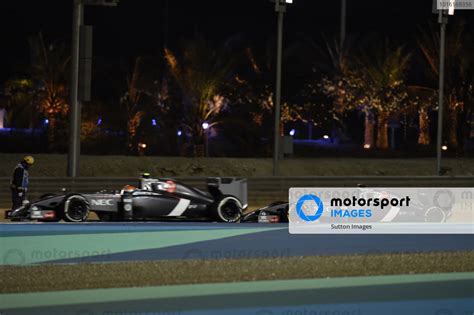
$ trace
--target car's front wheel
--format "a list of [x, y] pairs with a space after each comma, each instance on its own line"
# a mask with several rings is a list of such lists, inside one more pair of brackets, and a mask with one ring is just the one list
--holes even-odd
[[89, 215], [90, 209], [89, 205], [87, 201], [83, 196], [77, 195], [73, 195], [66, 198], [64, 205], [63, 219], [67, 222], [82, 222], [86, 221]]
[[236, 223], [241, 221], [243, 208], [240, 201], [235, 197], [227, 195], [223, 195], [216, 201], [213, 207], [214, 215], [218, 222], [232, 223]]

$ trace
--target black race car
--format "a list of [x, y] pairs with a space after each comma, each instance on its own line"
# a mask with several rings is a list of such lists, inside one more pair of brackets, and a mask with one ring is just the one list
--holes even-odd
[[288, 215], [289, 207], [289, 203], [282, 201], [276, 201], [265, 207], [257, 209], [253, 211], [247, 213], [243, 216], [241, 221], [251, 223], [251, 222], [256, 223], [289, 223], [289, 213]]
[[247, 180], [236, 178], [208, 178], [207, 183], [208, 191], [203, 191], [171, 179], [156, 179], [145, 176], [140, 179], [140, 188], [128, 185], [117, 191], [101, 191], [89, 194], [75, 193], [47, 194], [35, 202], [25, 202], [22, 207], [7, 212], [6, 217], [13, 221], [33, 220], [54, 222], [62, 219], [68, 222], [82, 222], [87, 220], [91, 212], [95, 212], [101, 221], [122, 221], [164, 219], [204, 219], [232, 223], [241, 221], [243, 211], [247, 206]]
[[[399, 207], [388, 207], [373, 216], [369, 221], [372, 222], [444, 222], [451, 217], [454, 198], [448, 190], [440, 190], [435, 192], [422, 188], [418, 191], [416, 200], [412, 200], [411, 205], [402, 209]], [[289, 202], [278, 201], [267, 206], [247, 213], [242, 218], [241, 222], [276, 223], [285, 223], [289, 222]], [[359, 196], [366, 198], [398, 198], [402, 196], [397, 196], [376, 188], [366, 188], [362, 185], [359, 185]], [[440, 196], [436, 197], [442, 201], [443, 206], [433, 202], [435, 194]], [[328, 219], [323, 218], [319, 221], [324, 222]]]

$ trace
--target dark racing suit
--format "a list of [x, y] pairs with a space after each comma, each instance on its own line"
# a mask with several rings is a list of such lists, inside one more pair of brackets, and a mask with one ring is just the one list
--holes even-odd
[[29, 182], [28, 166], [23, 162], [18, 164], [15, 168], [13, 172], [11, 181], [10, 185], [12, 196], [12, 211], [22, 206], [23, 200], [25, 200]]

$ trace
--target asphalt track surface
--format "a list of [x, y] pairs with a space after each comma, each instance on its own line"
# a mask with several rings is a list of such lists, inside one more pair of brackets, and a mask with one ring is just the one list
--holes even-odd
[[[450, 274], [414, 275], [262, 281], [213, 284], [182, 285], [136, 288], [99, 289], [9, 294], [0, 294], [0, 314], [73, 314], [84, 315], [107, 314], [246, 314], [269, 315], [277, 314], [294, 315], [318, 314], [331, 315], [381, 314], [432, 314], [437, 315], [474, 314], [474, 273], [452, 273]], [[50, 223], [46, 224], [30, 223], [0, 224], [0, 255], [2, 265], [24, 265], [33, 264], [136, 261], [157, 260], [243, 258], [362, 254], [403, 252], [458, 251], [474, 250], [474, 235], [290, 235], [286, 224], [234, 224], [171, 222], [146, 222], [140, 223], [86, 223], [78, 224]]]
[[75, 224], [53, 223], [21, 223], [0, 225], [0, 254], [2, 265], [19, 265], [41, 263], [77, 263], [188, 259], [258, 258], [325, 255], [369, 254], [384, 253], [474, 250], [474, 235], [295, 235], [289, 234], [287, 224], [235, 224], [172, 222], [144, 222], [142, 223], [87, 223]]
[[320, 314], [335, 315], [352, 314], [431, 314], [438, 315], [471, 314], [474, 309], [474, 273], [451, 273], [432, 275], [407, 275], [319, 279], [282, 280], [208, 284], [162, 286], [154, 287], [78, 290], [0, 295], [0, 310], [4, 315], [23, 314], [79, 314], [84, 315], [105, 314], [242, 314], [272, 315], [277, 314]]

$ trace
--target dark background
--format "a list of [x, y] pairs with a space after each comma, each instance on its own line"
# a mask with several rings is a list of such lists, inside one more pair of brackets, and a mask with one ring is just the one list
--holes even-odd
[[[86, 6], [84, 23], [94, 25], [94, 54], [97, 59], [115, 60], [126, 59], [143, 54], [160, 56], [165, 40], [170, 48], [175, 47], [182, 38], [190, 37], [198, 33], [211, 40], [219, 41], [238, 33], [250, 42], [255, 43], [276, 34], [276, 15], [271, 2], [267, 0], [242, 0], [238, 1], [220, 0], [203, 0], [199, 1], [179, 0], [121, 0], [117, 7]], [[0, 1], [0, 25], [2, 43], [0, 51], [0, 83], [29, 64], [29, 51], [27, 38], [42, 31], [46, 39], [70, 42], [72, 10], [73, 0], [53, 1]], [[395, 40], [412, 39], [417, 31], [417, 26], [425, 24], [430, 20], [436, 21], [436, 17], [431, 11], [432, 5], [431, 0], [401, 0], [397, 1], [347, 0], [347, 34], [351, 35], [377, 33]], [[293, 4], [289, 5], [285, 19], [285, 40], [287, 44], [303, 36], [316, 37], [324, 33], [333, 36], [339, 33], [340, 13], [340, 1], [294, 0]], [[472, 30], [472, 11], [456, 11], [456, 16], [464, 16]]]

